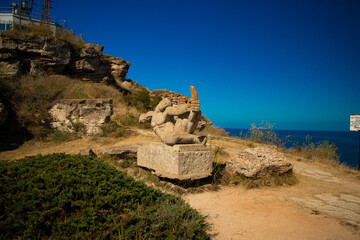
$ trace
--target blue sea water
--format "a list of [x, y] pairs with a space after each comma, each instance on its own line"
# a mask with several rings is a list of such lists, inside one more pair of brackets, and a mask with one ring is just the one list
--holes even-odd
[[[359, 158], [359, 132], [343, 131], [317, 131], [295, 130], [273, 130], [282, 138], [289, 136], [290, 143], [294, 143], [298, 142], [301, 146], [303, 144], [307, 136], [310, 136], [312, 142], [317, 142], [326, 140], [330, 143], [334, 143], [338, 148], [337, 152], [340, 157], [340, 162], [345, 163], [349, 166], [356, 167], [358, 166]], [[231, 136], [239, 136], [242, 131], [242, 135], [246, 134], [248, 130], [244, 129], [227, 128], [225, 129], [229, 134]], [[289, 143], [286, 147], [291, 147]]]

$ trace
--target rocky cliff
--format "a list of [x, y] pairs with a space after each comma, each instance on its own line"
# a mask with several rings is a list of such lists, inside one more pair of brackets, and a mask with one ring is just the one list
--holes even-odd
[[2, 34], [0, 37], [0, 64], [1, 74], [8, 77], [14, 77], [25, 74], [38, 75], [44, 76], [57, 74], [60, 75], [65, 75], [87, 81], [98, 82], [102, 82], [107, 84], [111, 84], [123, 91], [129, 91], [121, 85], [126, 85], [130, 81], [126, 81], [126, 75], [131, 64], [123, 59], [105, 55], [103, 53], [103, 46], [90, 43], [72, 44], [65, 40], [43, 36], [34, 36], [18, 37]]

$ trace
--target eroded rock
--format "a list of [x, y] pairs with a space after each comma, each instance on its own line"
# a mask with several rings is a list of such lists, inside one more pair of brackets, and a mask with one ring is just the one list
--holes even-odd
[[[53, 118], [52, 126], [57, 129], [61, 131], [68, 132], [73, 132], [79, 130], [85, 134], [92, 135], [100, 132], [99, 127], [109, 121], [111, 116], [113, 113], [113, 104], [111, 99], [65, 99], [61, 100], [52, 107], [49, 112]], [[84, 128], [82, 130], [80, 124], [82, 124]]]
[[[9, 77], [15, 77], [24, 74], [40, 75], [41, 76], [55, 74], [59, 74], [66, 75], [78, 78], [82, 80], [97, 82], [102, 82], [116, 85], [115, 79], [121, 83], [124, 81], [130, 65], [130, 63], [120, 58], [105, 56], [103, 54], [103, 46], [91, 43], [87, 43], [77, 46], [70, 44], [68, 41], [44, 36], [30, 36], [18, 38], [5, 35], [1, 35], [0, 40], [0, 66], [3, 74]], [[121, 84], [116, 87], [121, 88]]]
[[293, 167], [291, 163], [287, 161], [283, 154], [275, 150], [269, 148], [263, 147], [258, 147], [251, 149], [247, 149], [235, 155], [229, 160], [227, 161], [226, 166], [231, 172], [243, 175], [247, 177], [255, 179], [270, 175], [275, 173], [280, 174], [290, 171]]

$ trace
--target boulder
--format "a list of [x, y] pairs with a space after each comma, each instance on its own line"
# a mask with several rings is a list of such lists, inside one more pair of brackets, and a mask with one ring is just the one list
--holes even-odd
[[260, 178], [274, 174], [280, 174], [285, 173], [289, 171], [293, 168], [291, 162], [287, 161], [283, 154], [273, 149], [265, 147], [259, 147], [251, 149], [247, 149], [235, 155], [229, 160], [227, 161], [226, 166], [227, 169], [234, 173], [246, 176], [246, 177], [255, 179]]

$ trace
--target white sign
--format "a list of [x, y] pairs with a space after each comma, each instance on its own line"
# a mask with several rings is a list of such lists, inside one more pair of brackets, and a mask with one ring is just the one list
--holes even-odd
[[360, 115], [350, 115], [350, 131], [360, 131]]

